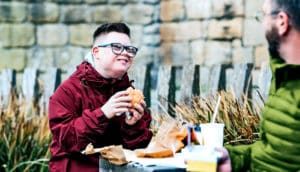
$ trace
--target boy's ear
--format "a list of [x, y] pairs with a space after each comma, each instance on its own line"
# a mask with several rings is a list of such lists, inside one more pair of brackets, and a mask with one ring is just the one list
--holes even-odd
[[98, 51], [99, 53], [99, 48], [97, 47], [93, 47], [92, 49], [92, 53], [94, 57], [94, 58], [99, 59], [100, 58], [99, 55]]

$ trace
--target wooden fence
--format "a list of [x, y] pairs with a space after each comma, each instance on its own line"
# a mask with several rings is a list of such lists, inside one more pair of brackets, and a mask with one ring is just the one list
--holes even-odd
[[[147, 104], [150, 108], [158, 110], [162, 108], [169, 111], [171, 106], [176, 103], [183, 104], [190, 104], [193, 96], [197, 96], [206, 97], [214, 94], [220, 90], [233, 90], [237, 98], [241, 98], [245, 94], [246, 94], [253, 99], [261, 100], [261, 98], [266, 99], [267, 96], [271, 78], [271, 72], [268, 64], [263, 64], [259, 70], [255, 70], [252, 64], [214, 65], [210, 67], [190, 64], [192, 65], [174, 66], [169, 65], [160, 66], [157, 71], [149, 66], [139, 66], [130, 70], [129, 73], [130, 79], [134, 80], [134, 86], [139, 89], [143, 90]], [[21, 84], [16, 82], [16, 71], [11, 69], [7, 69], [0, 71], [0, 95], [2, 104], [6, 104], [9, 96], [10, 90], [15, 88], [17, 84], [22, 86], [19, 93], [26, 101], [39, 101], [40, 104], [45, 105], [47, 110], [48, 100], [62, 80], [62, 70], [55, 68], [51, 68], [44, 70], [30, 68], [26, 68], [22, 74]]]

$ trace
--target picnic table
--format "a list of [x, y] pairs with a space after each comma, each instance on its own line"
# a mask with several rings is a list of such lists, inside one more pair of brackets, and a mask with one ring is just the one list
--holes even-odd
[[[184, 148], [180, 153], [175, 153], [173, 157], [161, 158], [143, 158], [132, 156], [132, 152], [126, 150], [124, 151], [126, 158], [130, 162], [124, 165], [116, 165], [111, 163], [105, 159], [100, 156], [99, 161], [99, 172], [185, 172], [189, 169], [197, 169], [201, 168], [204, 171], [215, 171], [216, 166], [212, 164], [217, 162], [218, 157], [218, 153], [214, 151], [211, 151], [215, 148], [209, 148], [205, 147], [198, 145], [200, 146], [193, 146], [188, 148]], [[190, 160], [197, 160], [201, 165], [198, 164], [196, 168], [188, 165], [185, 162], [187, 157]]]
[[133, 162], [129, 163], [125, 165], [119, 166], [120, 165], [115, 165], [111, 163], [105, 159], [104, 158], [100, 158], [99, 161], [99, 172], [186, 172], [186, 170], [187, 169], [174, 166], [156, 165], [149, 165], [145, 166], [139, 163]]
[[124, 165], [116, 165], [110, 162], [107, 159], [103, 158], [100, 154], [99, 163], [99, 171], [102, 172], [162, 172], [160, 171], [167, 172], [185, 172], [186, 170], [186, 166], [184, 162], [183, 154], [181, 153], [176, 153], [173, 157], [163, 158], [144, 158], [136, 157], [133, 151], [128, 150], [124, 150], [124, 155], [125, 153], [126, 159], [130, 162]]

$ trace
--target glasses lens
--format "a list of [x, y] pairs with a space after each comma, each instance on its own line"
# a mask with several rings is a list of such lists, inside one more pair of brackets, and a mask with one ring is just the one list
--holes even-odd
[[121, 54], [124, 49], [124, 46], [122, 44], [114, 43], [112, 44], [111, 45], [112, 50], [115, 54], [119, 54], [117, 55]]
[[134, 57], [135, 56], [137, 52], [137, 48], [132, 46], [128, 46], [127, 48], [126, 46], [126, 50], [128, 54], [132, 57]]

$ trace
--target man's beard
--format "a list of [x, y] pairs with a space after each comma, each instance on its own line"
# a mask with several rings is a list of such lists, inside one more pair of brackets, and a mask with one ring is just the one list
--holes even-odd
[[271, 57], [276, 58], [280, 58], [279, 47], [280, 49], [280, 37], [278, 33], [278, 29], [276, 27], [272, 26], [271, 30], [266, 32], [266, 38], [268, 42], [269, 48], [269, 52], [271, 56]]

